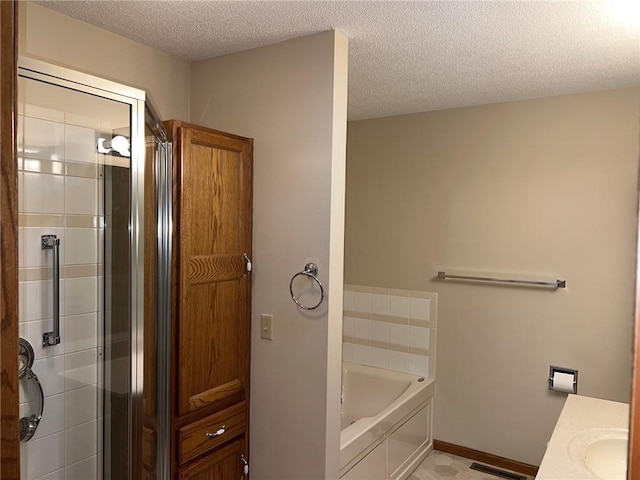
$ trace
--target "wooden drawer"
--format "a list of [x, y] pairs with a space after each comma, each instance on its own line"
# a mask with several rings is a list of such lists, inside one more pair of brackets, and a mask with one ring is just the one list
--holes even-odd
[[246, 452], [246, 442], [244, 437], [236, 437], [236, 439], [220, 448], [217, 449], [199, 460], [195, 461], [180, 469], [174, 480], [248, 480], [249, 476], [244, 476], [242, 468], [243, 464], [241, 458]]
[[178, 462], [183, 464], [215, 448], [239, 435], [245, 433], [247, 416], [246, 402], [242, 402], [220, 412], [185, 426], [178, 430]]

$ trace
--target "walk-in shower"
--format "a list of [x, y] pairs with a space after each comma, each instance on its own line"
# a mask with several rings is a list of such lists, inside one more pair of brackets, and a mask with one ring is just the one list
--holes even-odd
[[[18, 98], [19, 268], [21, 380], [20, 411], [22, 430], [21, 479], [128, 479], [154, 444], [149, 438], [163, 437], [157, 428], [167, 421], [159, 416], [167, 390], [161, 379], [143, 375], [144, 370], [163, 373], [167, 358], [143, 353], [161, 351], [163, 316], [167, 310], [160, 300], [167, 277], [163, 274], [165, 253], [171, 250], [166, 201], [171, 201], [161, 177], [166, 175], [170, 147], [152, 110], [145, 106], [145, 92], [76, 72], [24, 58], [19, 61]], [[162, 478], [164, 454], [153, 452], [154, 464], [144, 463], [149, 473]]]

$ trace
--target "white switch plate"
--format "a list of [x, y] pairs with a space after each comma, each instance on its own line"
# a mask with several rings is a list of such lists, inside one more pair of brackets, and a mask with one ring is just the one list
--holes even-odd
[[260, 327], [261, 331], [261, 339], [273, 340], [273, 336], [272, 325], [273, 315], [261, 314], [261, 323]]

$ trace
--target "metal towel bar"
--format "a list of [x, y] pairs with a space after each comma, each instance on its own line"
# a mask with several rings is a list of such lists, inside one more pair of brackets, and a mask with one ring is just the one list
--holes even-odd
[[505, 283], [519, 285], [548, 287], [556, 289], [561, 288], [566, 288], [566, 280], [546, 281], [534, 281], [522, 280], [504, 279], [487, 277], [455, 275], [448, 274], [443, 271], [438, 271], [438, 279], [445, 280], [447, 279], [460, 280], [479, 281], [484, 282]]

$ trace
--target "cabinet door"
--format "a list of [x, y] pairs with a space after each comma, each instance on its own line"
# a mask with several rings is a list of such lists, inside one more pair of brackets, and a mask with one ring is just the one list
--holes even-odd
[[241, 457], [245, 443], [244, 436], [233, 442], [213, 452], [200, 461], [195, 462], [188, 467], [180, 471], [177, 480], [248, 480], [248, 476], [244, 476], [243, 471], [243, 463]]
[[251, 140], [185, 126], [179, 127], [180, 176], [179, 181], [179, 258], [178, 347], [178, 414], [184, 415], [240, 392], [246, 396], [249, 382], [250, 320], [250, 282], [245, 255], [251, 256], [252, 144]]

